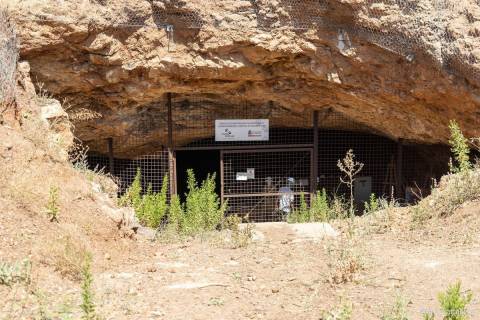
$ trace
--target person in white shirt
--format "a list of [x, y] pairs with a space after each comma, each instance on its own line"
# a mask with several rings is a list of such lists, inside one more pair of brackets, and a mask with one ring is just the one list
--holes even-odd
[[280, 197], [279, 202], [279, 209], [282, 214], [282, 215], [286, 216], [291, 213], [294, 200], [294, 195], [291, 187], [292, 187], [295, 181], [295, 179], [290, 177], [286, 179], [288, 180], [286, 185], [279, 188]]

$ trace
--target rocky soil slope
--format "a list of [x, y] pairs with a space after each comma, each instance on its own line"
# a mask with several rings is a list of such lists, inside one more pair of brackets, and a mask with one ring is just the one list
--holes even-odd
[[[387, 136], [429, 143], [446, 142], [449, 119], [457, 119], [468, 136], [479, 136], [480, 100], [480, 4], [472, 0], [438, 2], [430, 0], [412, 1], [347, 0], [297, 1], [239, 1], [235, 0], [207, 1], [135, 1], [131, 0], [85, 1], [19, 1], [12, 6], [21, 40], [21, 58], [30, 62], [34, 80], [58, 98], [66, 98], [72, 106], [70, 112], [80, 138], [86, 141], [115, 136], [119, 141], [140, 130], [145, 138], [157, 131], [165, 141], [165, 93], [170, 92], [206, 108], [233, 110], [240, 105], [260, 106], [270, 104], [283, 111], [279, 125], [304, 126], [300, 121], [291, 121], [293, 115], [312, 109], [323, 110], [330, 109]], [[173, 34], [164, 28], [164, 24], [172, 24]], [[153, 120], [146, 128], [145, 119]]]
[[[79, 273], [87, 253], [93, 256], [94, 272], [107, 269], [109, 264], [125, 261], [138, 244], [130, 238], [135, 237], [135, 225], [128, 223], [133, 212], [126, 208], [118, 208], [116, 204], [117, 187], [110, 178], [78, 166], [74, 168], [68, 159], [66, 150], [73, 144], [73, 137], [67, 117], [59, 102], [53, 99], [36, 94], [30, 80], [28, 63], [22, 62], [18, 67], [18, 84], [16, 92], [16, 107], [8, 106], [0, 122], [0, 240], [0, 295], [4, 298], [0, 308], [0, 319], [23, 319], [46, 318], [44, 311], [55, 297], [63, 297], [70, 290], [78, 290]], [[74, 297], [78, 299], [79, 295], [75, 292]]]

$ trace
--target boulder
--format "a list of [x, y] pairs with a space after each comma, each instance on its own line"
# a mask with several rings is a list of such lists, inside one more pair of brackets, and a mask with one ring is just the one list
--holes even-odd
[[290, 224], [291, 227], [295, 233], [297, 238], [302, 239], [307, 239], [318, 240], [329, 237], [333, 238], [338, 236], [339, 234], [330, 224], [326, 223], [302, 223], [298, 224]]

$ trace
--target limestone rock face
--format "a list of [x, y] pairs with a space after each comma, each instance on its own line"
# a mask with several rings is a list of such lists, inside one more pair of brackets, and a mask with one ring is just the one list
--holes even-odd
[[[428, 143], [446, 143], [448, 135], [448, 121], [455, 118], [468, 136], [480, 136], [480, 4], [475, 0], [445, 1], [443, 6], [432, 0], [406, 1], [355, 0], [291, 1], [251, 1], [229, 0], [156, 1], [116, 0], [91, 2], [46, 0], [29, 7], [21, 2], [12, 6], [21, 40], [21, 58], [30, 62], [32, 78], [56, 97], [66, 99], [72, 107], [69, 112], [76, 129], [76, 135], [101, 151], [103, 145], [92, 142], [111, 137], [121, 140], [142, 131], [145, 138], [158, 133], [165, 142], [165, 93], [172, 92], [178, 97], [185, 97], [215, 109], [233, 110], [239, 106], [247, 106], [253, 110], [269, 102], [277, 108], [299, 114], [313, 110], [329, 109], [386, 136]], [[145, 119], [155, 119], [148, 129], [142, 127]]]
[[62, 150], [64, 150], [65, 158], [67, 158], [67, 152], [73, 144], [74, 138], [72, 130], [72, 126], [67, 113], [62, 107], [59, 101], [54, 99], [43, 99], [43, 101], [38, 101], [40, 109], [40, 115], [41, 117], [51, 129], [54, 141], [58, 144], [62, 146]]

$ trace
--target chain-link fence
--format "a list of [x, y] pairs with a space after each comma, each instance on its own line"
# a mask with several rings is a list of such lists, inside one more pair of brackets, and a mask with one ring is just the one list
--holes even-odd
[[[171, 124], [172, 144], [171, 150], [167, 144], [166, 133], [151, 131], [155, 129], [149, 121], [144, 121], [138, 131], [132, 131], [128, 140], [112, 138], [109, 153], [98, 151], [89, 153], [88, 160], [91, 167], [103, 168], [118, 178], [121, 194], [130, 186], [138, 170], [142, 173], [142, 187], [145, 192], [150, 184], [153, 192], [159, 192], [166, 176], [170, 182], [170, 194], [178, 193], [181, 197], [187, 192], [187, 169], [193, 169], [201, 181], [210, 174], [216, 173], [217, 192], [223, 201], [228, 203], [228, 214], [248, 215], [251, 220], [257, 222], [282, 220], [289, 211], [300, 208], [302, 196], [307, 203], [314, 192], [324, 190], [331, 197], [348, 197], [349, 190], [339, 181], [342, 174], [337, 165], [349, 149], [353, 150], [357, 158], [364, 166], [357, 179], [355, 186], [355, 200], [360, 208], [372, 193], [379, 197], [388, 197], [394, 190], [399, 201], [414, 201], [409, 190], [428, 195], [432, 179], [447, 173], [448, 147], [405, 144], [375, 134], [374, 130], [349, 119], [344, 115], [328, 109], [312, 116], [310, 111], [304, 112], [305, 119], [311, 120], [309, 126], [306, 120], [288, 124], [275, 121], [275, 113], [269, 111], [276, 106], [249, 108], [242, 106], [244, 119], [249, 119], [259, 108], [272, 126], [269, 130], [271, 139], [253, 144], [239, 141], [227, 143], [215, 140], [214, 119], [222, 119], [225, 115], [223, 108], [217, 109], [198, 103], [190, 96], [173, 98]], [[188, 128], [187, 123], [182, 122], [184, 112], [193, 116], [200, 126]], [[107, 146], [107, 140], [103, 139], [84, 142], [94, 149], [101, 144]], [[190, 103], [179, 107], [179, 102], [189, 99]], [[169, 127], [168, 121], [163, 120], [163, 127]], [[190, 140], [198, 136], [200, 141]], [[242, 113], [235, 113], [241, 119]], [[315, 126], [318, 131], [315, 139]]]
[[1, 8], [0, 9], [0, 106], [12, 103], [15, 97], [15, 79], [17, 60], [18, 56], [17, 39], [15, 27], [6, 10]]

